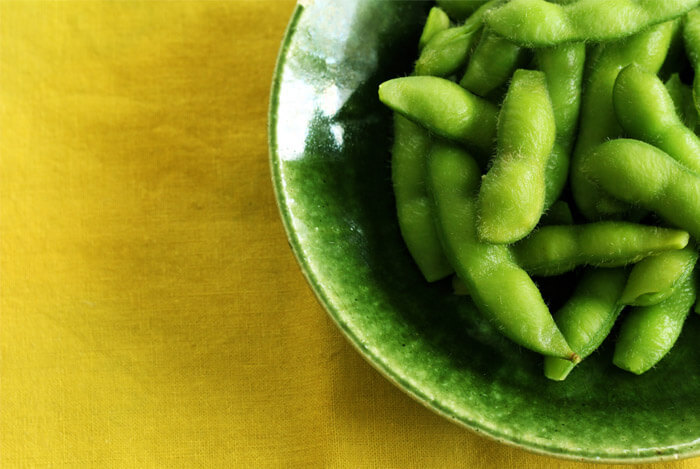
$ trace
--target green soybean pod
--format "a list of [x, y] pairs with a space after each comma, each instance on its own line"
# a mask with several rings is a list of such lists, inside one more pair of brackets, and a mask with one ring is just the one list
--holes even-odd
[[553, 204], [543, 215], [540, 220], [540, 226], [555, 225], [573, 225], [574, 221], [572, 213], [568, 203], [562, 200], [559, 200]]
[[505, 335], [515, 342], [529, 349], [542, 354], [577, 361], [578, 357], [572, 352], [555, 323], [537, 287], [525, 271], [516, 264], [508, 246], [484, 243], [478, 240], [476, 233], [476, 206], [475, 193], [478, 188], [481, 173], [477, 164], [467, 153], [459, 148], [442, 143], [436, 143], [432, 148], [428, 161], [428, 187], [432, 197], [439, 232], [445, 252], [457, 274], [466, 284], [475, 304], [494, 324]]
[[545, 170], [545, 187], [544, 210], [546, 210], [559, 198], [565, 187], [569, 177], [570, 161], [570, 152], [566, 151], [562, 145], [555, 141], [552, 151], [547, 159]]
[[436, 34], [449, 28], [450, 22], [448, 15], [440, 7], [431, 7], [419, 40], [419, 50], [422, 50], [425, 46]]
[[695, 275], [691, 274], [679, 288], [666, 300], [653, 306], [639, 307], [633, 308], [625, 318], [622, 324], [613, 357], [613, 363], [618, 367], [636, 374], [642, 374], [658, 363], [671, 349], [680, 335], [684, 323], [696, 298], [696, 282]]
[[700, 139], [689, 129], [685, 126], [676, 112], [673, 101], [662, 81], [654, 74], [645, 71], [634, 65], [630, 65], [621, 71], [616, 80], [613, 95], [613, 101], [618, 121], [629, 136], [649, 143], [659, 148], [695, 173], [700, 175]]
[[542, 0], [512, 0], [501, 7], [493, 10], [486, 15], [486, 24], [499, 34], [516, 43], [528, 47], [543, 47], [577, 41], [602, 42], [622, 39], [644, 30], [653, 25], [679, 17], [700, 4], [699, 0], [583, 0], [564, 5], [560, 5]]
[[583, 215], [590, 220], [602, 218], [618, 218], [629, 210], [627, 206], [609, 197], [583, 176], [581, 166], [584, 156], [598, 145], [609, 139], [619, 137], [622, 132], [615, 115], [612, 96], [615, 81], [620, 70], [631, 63], [635, 63], [651, 72], [657, 72], [663, 63], [677, 23], [667, 22], [620, 42], [599, 45], [591, 56], [588, 72], [587, 84], [582, 97], [581, 112], [577, 142], [572, 156], [570, 178], [572, 193], [577, 206]]
[[698, 123], [698, 112], [694, 105], [692, 88], [681, 81], [679, 75], [676, 73], [671, 75], [669, 79], [665, 82], [665, 86], [674, 104], [676, 111], [681, 118], [683, 122], [689, 129], [694, 130]]
[[559, 197], [566, 183], [569, 170], [569, 157], [573, 144], [578, 121], [581, 99], [583, 73], [586, 56], [585, 43], [572, 43], [550, 48], [543, 48], [535, 50], [535, 57], [539, 69], [545, 73], [547, 85], [553, 108], [556, 127], [556, 141], [547, 163], [545, 183], [545, 208], [551, 206]]
[[544, 72], [550, 97], [552, 102], [557, 129], [557, 141], [568, 151], [572, 148], [576, 131], [581, 104], [582, 84], [584, 68], [586, 57], [586, 48], [584, 43], [579, 43], [564, 44], [556, 47], [535, 49], [535, 57], [538, 69]]
[[699, 101], [700, 91], [700, 9], [696, 9], [687, 13], [683, 26], [683, 34], [685, 49], [689, 59], [695, 71], [695, 76], [693, 84], [693, 91], [695, 107], [700, 111]]
[[483, 179], [478, 198], [478, 234], [484, 241], [501, 244], [509, 244], [526, 236], [537, 224], [543, 212], [545, 195], [545, 168], [554, 143], [556, 130], [552, 105], [548, 94], [544, 72], [517, 69], [513, 77], [499, 116], [498, 129], [497, 154], [490, 169]]
[[470, 24], [449, 28], [434, 35], [431, 39], [422, 49], [418, 59], [414, 66], [415, 74], [421, 76], [433, 76], [446, 77], [457, 71], [467, 60], [472, 46], [482, 28], [482, 23]]
[[453, 18], [456, 20], [463, 20], [467, 18], [476, 10], [486, 2], [486, 0], [437, 0], [437, 4]]
[[460, 82], [461, 86], [478, 95], [484, 97], [507, 82], [522, 60], [525, 51], [519, 46], [485, 29], [468, 63], [464, 76]]
[[435, 133], [446, 138], [458, 141], [477, 151], [481, 156], [486, 157], [490, 155], [496, 133], [498, 111], [494, 104], [472, 94], [458, 85], [448, 80], [436, 77], [423, 76], [417, 77], [412, 76], [394, 79], [382, 83], [379, 88], [379, 97], [382, 102], [393, 110], [418, 123]]
[[432, 205], [429, 199], [425, 183], [426, 171], [426, 161], [431, 145], [431, 138], [428, 131], [400, 115], [394, 114], [394, 142], [392, 148], [392, 178], [400, 230], [403, 238], [411, 255], [428, 282], [436, 281], [450, 274], [453, 270], [443, 253], [432, 214]]
[[698, 253], [694, 244], [690, 244], [681, 250], [669, 251], [645, 258], [634, 266], [632, 270], [620, 300], [622, 303], [635, 306], [651, 306], [666, 300], [688, 277], [692, 273], [698, 258]]
[[605, 142], [587, 155], [582, 164], [581, 170], [589, 180], [614, 197], [654, 212], [674, 225], [688, 231], [695, 239], [700, 239], [700, 177], [657, 148], [644, 142], [628, 139], [619, 139]]
[[[624, 307], [619, 301], [627, 276], [626, 270], [622, 268], [614, 269], [592, 269], [585, 272], [578, 284], [572, 296], [561, 309], [554, 314], [555, 321], [569, 344], [582, 360], [595, 351], [609, 334], [617, 318]], [[544, 357], [544, 373], [547, 378], [557, 381], [564, 380], [573, 369], [575, 365], [569, 361], [551, 357]]]
[[438, 76], [443, 77], [451, 75], [459, 69], [467, 62], [471, 48], [483, 27], [483, 16], [490, 9], [501, 3], [505, 0], [491, 0], [480, 7], [461, 25], [436, 33], [424, 46], [415, 65], [415, 73], [419, 75]]
[[685, 50], [683, 43], [683, 24], [685, 16], [677, 19], [678, 25], [675, 29], [669, 45], [669, 49], [663, 65], [660, 68], [658, 72], [659, 77], [663, 80], [668, 80], [672, 74], [680, 72], [683, 68], [687, 68], [686, 63], [687, 62]]
[[554, 226], [542, 226], [528, 237], [512, 246], [513, 251], [520, 266], [532, 275], [539, 276], [552, 276], [573, 270], [576, 266], [587, 265], [602, 267], [616, 267], [634, 263], [648, 256], [670, 250], [682, 249], [689, 243], [689, 236], [686, 231], [624, 222], [607, 221], [578, 225]]

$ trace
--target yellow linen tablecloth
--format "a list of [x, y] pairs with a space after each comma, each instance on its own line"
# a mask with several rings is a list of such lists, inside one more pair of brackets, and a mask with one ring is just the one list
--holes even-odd
[[[276, 54], [293, 1], [101, 2], [3, 1], [0, 9], [0, 467], [28, 467], [299, 467], [398, 468], [449, 467], [484, 468], [599, 467], [536, 456], [487, 440], [435, 416], [388, 383], [356, 354], [316, 303], [286, 243], [270, 184], [266, 137], [268, 95]], [[700, 468], [700, 460], [652, 465], [658, 468]]]

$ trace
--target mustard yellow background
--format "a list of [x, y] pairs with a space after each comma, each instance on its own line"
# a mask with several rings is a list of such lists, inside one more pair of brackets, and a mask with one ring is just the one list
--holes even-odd
[[[385, 381], [349, 346], [312, 296], [286, 242], [270, 185], [266, 133], [269, 86], [278, 47], [295, 3], [287, 0], [237, 1], [109, 2], [0, 1], [0, 465], [4, 467], [286, 467], [409, 468], [413, 467], [562, 468], [602, 467], [537, 456], [481, 438], [434, 415]], [[700, 468], [700, 459], [648, 466], [658, 468]]]

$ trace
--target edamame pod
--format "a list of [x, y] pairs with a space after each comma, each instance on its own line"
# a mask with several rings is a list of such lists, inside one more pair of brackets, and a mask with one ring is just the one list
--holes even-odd
[[687, 55], [695, 71], [695, 76], [693, 84], [693, 91], [695, 107], [700, 111], [699, 101], [700, 93], [700, 9], [695, 9], [687, 14], [683, 26], [683, 35], [684, 43]]
[[379, 88], [379, 98], [388, 107], [441, 136], [461, 142], [474, 149], [486, 158], [490, 154], [496, 134], [497, 108], [491, 103], [472, 94], [458, 85], [448, 80], [436, 77], [421, 76], [392, 79], [381, 84]]
[[555, 324], [537, 287], [525, 271], [516, 264], [508, 246], [484, 243], [478, 240], [476, 233], [476, 201], [474, 195], [478, 187], [481, 173], [477, 164], [466, 152], [456, 147], [437, 142], [432, 148], [428, 163], [428, 187], [432, 197], [438, 228], [446, 254], [461, 279], [465, 282], [475, 304], [495, 325], [503, 334], [522, 346], [545, 355], [577, 361], [578, 357], [573, 353]]
[[455, 72], [465, 64], [468, 58], [470, 50], [479, 33], [483, 28], [483, 16], [487, 11], [503, 2], [503, 0], [491, 0], [480, 7], [465, 21], [463, 25], [447, 29], [436, 34], [427, 43], [421, 51], [420, 55], [415, 65], [415, 73], [419, 75], [438, 76], [443, 77], [448, 76]]
[[411, 255], [428, 282], [436, 281], [448, 275], [453, 271], [450, 264], [444, 256], [433, 218], [432, 205], [428, 197], [425, 181], [426, 173], [426, 161], [431, 145], [431, 138], [428, 131], [400, 115], [394, 114], [394, 141], [392, 149], [392, 178], [397, 210], [398, 220], [401, 233]]
[[564, 44], [556, 47], [537, 49], [535, 53], [536, 62], [539, 69], [545, 73], [549, 94], [552, 102], [557, 129], [557, 140], [567, 151], [571, 149], [575, 135], [580, 108], [583, 74], [586, 57], [586, 48], [584, 43], [578, 43]]
[[662, 81], [654, 74], [646, 72], [635, 65], [630, 65], [621, 71], [616, 80], [613, 95], [615, 111], [620, 124], [630, 137], [641, 140], [656, 146], [695, 173], [700, 175], [700, 139], [689, 129], [685, 126], [676, 112], [673, 101]]
[[653, 306], [639, 307], [632, 309], [623, 321], [613, 356], [613, 363], [618, 367], [636, 374], [642, 374], [658, 363], [665, 356], [675, 343], [681, 332], [683, 325], [696, 298], [696, 288], [695, 275], [691, 274], [681, 286], [666, 300]]
[[[561, 309], [554, 314], [555, 321], [572, 348], [583, 360], [599, 347], [607, 336], [624, 306], [619, 301], [627, 277], [625, 268], [615, 269], [594, 269], [586, 271], [579, 282], [573, 295]], [[544, 364], [544, 373], [547, 378], [558, 381], [564, 380], [575, 366], [572, 362], [550, 357], [545, 357]]]
[[607, 196], [593, 184], [585, 178], [581, 171], [581, 166], [584, 156], [598, 145], [611, 138], [620, 137], [622, 130], [617, 122], [614, 110], [612, 96], [615, 81], [620, 70], [631, 63], [635, 63], [651, 72], [657, 72], [663, 63], [676, 26], [675, 22], [667, 22], [620, 42], [599, 45], [591, 57], [586, 88], [583, 94], [578, 138], [572, 159], [570, 177], [573, 196], [577, 206], [583, 215], [590, 220], [606, 217], [619, 217], [629, 210], [627, 206]]
[[547, 159], [545, 170], [545, 185], [544, 210], [551, 206], [560, 196], [568, 179], [570, 162], [570, 154], [559, 142], [555, 141], [552, 151]]
[[485, 0], [437, 0], [437, 4], [453, 18], [456, 20], [463, 20], [467, 18], [482, 5], [487, 2]]
[[419, 50], [422, 50], [429, 41], [438, 33], [449, 28], [450, 22], [448, 15], [440, 7], [432, 7], [429, 13], [421, 35], [419, 39]]
[[678, 73], [674, 74], [666, 81], [665, 86], [674, 104], [676, 111], [681, 118], [683, 122], [689, 129], [694, 130], [698, 123], [698, 112], [694, 105], [692, 88], [681, 81]]
[[493, 10], [486, 15], [485, 21], [495, 32], [518, 44], [529, 47], [542, 47], [577, 41], [603, 42], [619, 40], [646, 29], [653, 25], [679, 17], [700, 4], [700, 0], [581, 0], [565, 5], [559, 5], [542, 0], [512, 0], [501, 7]]
[[469, 61], [460, 85], [479, 96], [485, 97], [494, 90], [506, 83], [522, 60], [525, 51], [520, 47], [505, 39], [485, 29]]
[[434, 35], [431, 39], [422, 49], [414, 68], [416, 75], [445, 77], [450, 75], [456, 71], [467, 61], [469, 52], [478, 34], [482, 28], [482, 24], [478, 23], [449, 28]]
[[548, 94], [544, 72], [529, 70], [516, 70], [499, 114], [497, 152], [492, 166], [484, 177], [478, 197], [478, 219], [477, 230], [481, 239], [490, 243], [509, 244], [523, 238], [535, 227], [543, 212], [545, 195], [545, 168], [554, 143], [556, 130], [551, 101]]
[[682, 68], [687, 68], [686, 64], [687, 60], [683, 43], [683, 28], [682, 26], [684, 18], [677, 18], [678, 27], [674, 29], [674, 33], [671, 39], [666, 57], [663, 64], [658, 71], [658, 76], [663, 80], [667, 80], [674, 73], [680, 72]]
[[543, 215], [540, 220], [540, 226], [555, 225], [573, 225], [574, 222], [572, 213], [568, 204], [564, 200], [559, 200], [552, 205]]
[[634, 266], [631, 272], [620, 301], [625, 304], [636, 306], [649, 306], [660, 303], [669, 297], [687, 278], [692, 273], [698, 258], [698, 253], [694, 244], [690, 244], [681, 250], [669, 251], [645, 258]]
[[523, 240], [511, 247], [519, 264], [530, 274], [538, 276], [549, 276], [556, 275], [572, 270], [577, 266], [586, 265], [605, 267], [617, 267], [637, 262], [648, 256], [669, 250], [683, 249], [688, 243], [690, 237], [686, 231], [630, 223], [608, 221], [580, 225], [562, 226], [543, 226]]
[[586, 49], [584, 43], [572, 43], [550, 48], [536, 49], [535, 56], [538, 68], [545, 73], [548, 91], [552, 102], [556, 127], [556, 140], [551, 154], [547, 163], [546, 175], [545, 208], [551, 206], [559, 197], [567, 180], [569, 168], [569, 157], [573, 144], [580, 108], [583, 73], [586, 55]]
[[657, 148], [641, 141], [628, 139], [618, 139], [604, 143], [588, 154], [582, 162], [581, 171], [592, 182], [616, 198], [652, 211], [676, 226], [688, 231], [695, 239], [700, 239], [700, 177]]

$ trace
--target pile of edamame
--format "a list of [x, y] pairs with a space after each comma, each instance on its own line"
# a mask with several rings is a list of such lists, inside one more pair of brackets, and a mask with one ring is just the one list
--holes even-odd
[[[381, 83], [378, 98], [394, 112], [394, 141], [392, 151], [392, 177], [400, 230], [410, 253], [428, 283], [451, 277], [456, 293], [466, 294], [502, 333], [520, 345], [543, 355], [545, 377], [563, 381], [578, 363], [596, 350], [620, 319], [612, 363], [638, 375], [654, 367], [673, 347], [696, 300], [697, 283], [695, 273], [700, 235], [700, 140], [696, 133], [698, 109], [693, 100], [700, 92], [700, 39], [700, 0], [439, 0], [428, 16], [418, 44], [419, 54], [413, 74]], [[558, 311], [551, 312], [533, 277], [551, 277], [575, 270], [580, 273], [574, 292]]]

